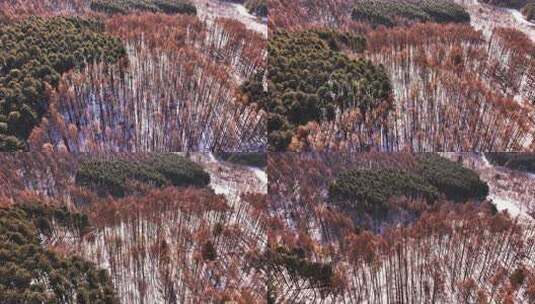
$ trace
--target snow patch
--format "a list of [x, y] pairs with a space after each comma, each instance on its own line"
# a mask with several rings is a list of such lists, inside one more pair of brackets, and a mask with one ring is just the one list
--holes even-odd
[[492, 167], [492, 166], [488, 160], [485, 154], [483, 153], [482, 152], [482, 156], [481, 158], [484, 165], [484, 167], [488, 168]]
[[260, 182], [261, 182], [262, 186], [267, 185], [268, 181], [268, 178], [265, 170], [260, 169], [256, 167], [249, 167], [249, 168], [255, 175]]
[[515, 9], [507, 9], [508, 12], [513, 16], [516, 21], [522, 24], [529, 25], [527, 26], [535, 27], [535, 23], [533, 23], [525, 19], [525, 18], [521, 12]]
[[512, 218], [520, 217], [522, 219], [531, 219], [528, 213], [522, 208], [520, 203], [512, 199], [508, 199], [500, 197], [493, 195], [489, 195], [488, 199], [492, 200], [499, 212], [500, 211], [507, 211]]

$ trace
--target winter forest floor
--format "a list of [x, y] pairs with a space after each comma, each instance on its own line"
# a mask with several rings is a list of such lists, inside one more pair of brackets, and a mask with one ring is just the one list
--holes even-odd
[[[372, 150], [383, 151], [448, 152], [486, 151], [529, 152], [535, 150], [535, 61], [532, 54], [535, 47], [535, 27], [517, 11], [484, 4], [475, 0], [418, 1], [328, 1], [322, 2], [273, 0], [270, 30], [272, 40], [289, 41], [298, 45], [297, 36], [323, 40], [337, 58], [337, 62], [330, 62], [310, 49], [282, 44], [273, 46], [270, 50], [275, 65], [272, 85], [274, 89], [268, 105], [276, 114], [269, 132], [269, 149], [276, 151], [325, 151], [355, 152]], [[378, 94], [375, 86], [384, 82], [380, 72], [373, 76], [373, 81], [351, 74], [350, 81], [342, 79], [333, 80], [326, 76], [330, 68], [343, 75], [346, 71], [341, 67], [346, 55], [355, 64], [362, 64], [363, 59], [383, 68], [388, 80], [383, 87], [389, 94]], [[421, 12], [425, 17], [412, 15], [419, 10], [412, 3], [419, 3], [431, 10], [436, 6], [438, 11], [432, 16], [443, 16], [437, 21]], [[300, 99], [300, 92], [311, 94], [311, 100], [319, 99], [321, 103], [316, 109]], [[359, 49], [358, 44], [342, 45], [352, 39], [351, 34], [367, 40], [364, 48]], [[454, 11], [458, 13], [452, 22], [439, 12], [442, 5], [445, 13]], [[334, 33], [306, 33], [306, 29], [331, 29]], [[300, 107], [312, 113], [306, 116], [293, 114]], [[303, 60], [303, 66], [285, 66], [293, 60]], [[295, 33], [294, 37], [285, 38], [278, 30]], [[284, 73], [301, 76], [286, 82]], [[340, 87], [352, 87], [354, 91], [347, 93]], [[327, 69], [324, 74], [317, 66]], [[294, 49], [302, 49], [301, 54]]]
[[[472, 0], [12, 0], [0, 0], [0, 151], [19, 151], [0, 154], [0, 304], [54, 303], [81, 304], [535, 304], [535, 48], [535, 24], [525, 20], [518, 10], [497, 7]], [[269, 9], [269, 19], [250, 15], [250, 4]]]
[[535, 176], [529, 173], [512, 170], [507, 168], [494, 165], [489, 162], [484, 154], [474, 155], [451, 154], [447, 153], [445, 155], [452, 159], [459, 157], [463, 158], [463, 165], [476, 171], [484, 181], [488, 182], [490, 189], [488, 198], [495, 203], [499, 211], [506, 211], [513, 217], [519, 217], [521, 220], [533, 223], [535, 220]]
[[[319, 263], [327, 263], [336, 269], [332, 279], [341, 290], [324, 289], [312, 280], [281, 273], [273, 278], [273, 287], [281, 304], [296, 299], [302, 303], [333, 303], [383, 303], [403, 301], [410, 303], [426, 303], [434, 298], [436, 303], [474, 303], [486, 298], [487, 303], [501, 303], [505, 300], [511, 303], [529, 303], [533, 297], [534, 220], [535, 194], [533, 175], [490, 164], [482, 153], [443, 153], [451, 162], [441, 169], [439, 165], [432, 169], [438, 179], [444, 179], [443, 189], [468, 185], [468, 180], [456, 182], [463, 177], [454, 172], [460, 163], [466, 168], [473, 170], [481, 181], [488, 185], [488, 192], [484, 197], [458, 204], [439, 200], [431, 207], [408, 197], [389, 200], [389, 209], [385, 215], [375, 215], [357, 208], [360, 201], [356, 199], [340, 205], [331, 197], [333, 182], [343, 172], [357, 168], [377, 172], [389, 169], [413, 170], [416, 155], [397, 153], [358, 153], [354, 154], [313, 153], [309, 154], [278, 154], [271, 157], [268, 168], [270, 180], [268, 197], [273, 216], [280, 222], [278, 232], [282, 243], [305, 250], [307, 259]], [[368, 173], [371, 184], [355, 184], [354, 193], [365, 193], [379, 182], [372, 173]], [[515, 285], [513, 272], [521, 272], [531, 278]], [[371, 232], [363, 227], [371, 223]], [[497, 210], [488, 213], [493, 204]], [[462, 188], [457, 188], [453, 193], [460, 193]], [[427, 288], [436, 290], [429, 294]], [[365, 181], [353, 179], [353, 183]]]
[[219, 18], [228, 18], [236, 20], [246, 25], [247, 28], [258, 32], [267, 38], [268, 27], [266, 21], [259, 18], [248, 13], [245, 7], [241, 4], [217, 0], [214, 1], [210, 0], [194, 0], [193, 2], [196, 4], [199, 12], [199, 17], [208, 19]]
[[484, 32], [488, 38], [492, 33], [492, 30], [497, 27], [508, 27], [517, 29], [523, 32], [531, 38], [535, 43], [535, 24], [527, 21], [521, 13], [517, 10], [497, 7], [498, 6], [488, 5], [477, 0], [454, 0], [458, 3], [466, 7], [469, 12], [472, 19], [471, 23], [475, 28]]
[[[240, 87], [247, 80], [265, 67], [266, 55], [267, 23], [249, 13], [243, 5], [222, 1], [196, 1], [198, 14], [165, 13], [139, 10], [115, 15], [92, 11], [93, 1], [69, 0], [68, 2], [23, 0], [10, 3], [0, 3], [3, 18], [14, 25], [11, 31], [20, 31], [23, 27], [20, 22], [26, 16], [34, 14], [55, 20], [62, 16], [78, 16], [98, 20], [98, 28], [106, 38], [117, 42], [117, 62], [99, 61], [96, 54], [107, 55], [97, 48], [94, 55], [86, 50], [83, 54], [91, 58], [83, 59], [80, 52], [75, 53], [83, 63], [55, 74], [53, 86], [45, 91], [44, 82], [35, 82], [37, 92], [47, 97], [38, 105], [17, 103], [14, 107], [1, 107], [0, 151], [49, 150], [75, 152], [119, 151], [130, 152], [224, 151], [235, 152], [263, 150], [267, 140], [265, 136], [266, 113], [244, 98]], [[1, 95], [0, 99], [22, 100], [27, 91], [14, 90], [15, 97]], [[20, 117], [21, 108], [30, 113], [31, 119]], [[22, 121], [7, 123], [8, 113]], [[19, 66], [30, 58], [24, 57], [15, 60]], [[55, 57], [49, 58], [45, 55], [43, 59], [45, 63], [55, 62]], [[16, 86], [18, 82], [9, 82], [6, 86]], [[3, 45], [13, 42], [6, 40]], [[1, 52], [11, 51], [7, 48]]]

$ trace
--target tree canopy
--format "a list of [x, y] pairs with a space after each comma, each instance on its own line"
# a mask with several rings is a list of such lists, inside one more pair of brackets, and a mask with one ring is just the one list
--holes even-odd
[[89, 158], [82, 160], [76, 174], [76, 184], [87, 187], [97, 192], [102, 195], [109, 195], [121, 197], [129, 193], [130, 187], [133, 182], [149, 185], [154, 187], [175, 186], [194, 186], [205, 187], [210, 181], [209, 174], [202, 169], [202, 167], [183, 157], [175, 154], [155, 154], [136, 160], [132, 160], [118, 155], [106, 159], [102, 158]]
[[481, 180], [477, 173], [464, 167], [460, 164], [449, 160], [433, 153], [423, 153], [416, 156], [417, 160], [416, 172], [445, 195], [447, 199], [457, 202], [464, 202], [471, 199], [480, 200], [484, 199], [489, 194], [489, 188], [487, 184]]
[[433, 22], [442, 23], [453, 22], [466, 23], [470, 22], [470, 15], [463, 7], [454, 3], [450, 0], [356, 0], [352, 13], [353, 20], [367, 22], [374, 26], [382, 25], [389, 27], [402, 23], [413, 22]]
[[108, 13], [109, 14], [125, 14], [131, 11], [147, 11], [155, 13], [178, 14], [185, 14], [196, 15], [197, 11], [196, 7], [190, 2], [186, 0], [92, 0], [90, 6], [90, 8], [95, 11]]
[[267, 153], [238, 153], [220, 152], [216, 153], [216, 157], [223, 160], [233, 163], [241, 165], [257, 167], [261, 168], [266, 167], [267, 163]]
[[343, 51], [360, 52], [364, 50], [367, 41], [362, 37], [336, 31], [315, 29], [298, 32], [277, 32], [271, 38], [268, 45], [269, 67], [267, 74], [267, 93], [264, 84], [264, 72], [259, 73], [241, 87], [250, 101], [257, 103], [269, 113], [268, 122], [269, 144], [271, 150], [286, 150], [297, 128], [313, 121], [320, 122], [334, 119], [338, 112], [358, 108], [363, 116], [389, 98], [391, 91], [390, 82], [382, 67], [373, 65], [370, 61], [350, 59]]
[[98, 61], [115, 62], [125, 55], [125, 49], [119, 40], [103, 34], [104, 28], [100, 22], [78, 18], [55, 17], [49, 18], [31, 17], [23, 21], [0, 28], [0, 151], [24, 150], [26, 141], [34, 126], [38, 124], [48, 107], [49, 101], [46, 86], [57, 87], [62, 74], [74, 68], [81, 68], [87, 63]]
[[492, 153], [484, 153], [491, 163], [501, 166], [507, 167], [511, 169], [516, 170], [533, 173], [535, 174], [535, 154], [531, 153], [505, 153], [496, 152]]
[[388, 208], [388, 201], [394, 197], [404, 196], [410, 198], [423, 198], [430, 204], [442, 196], [449, 200], [456, 202], [465, 202], [469, 200], [482, 200], [488, 195], [489, 189], [487, 184], [481, 180], [475, 172], [436, 154], [425, 153], [416, 155], [414, 166], [406, 169], [394, 169], [390, 168], [376, 169], [351, 169], [339, 174], [335, 180], [329, 187], [329, 199], [335, 202], [348, 202], [362, 211], [379, 214], [384, 214]]
[[56, 209], [39, 205], [21, 205], [13, 207], [0, 209], [0, 261], [0, 291], [3, 303], [119, 303], [114, 292], [112, 283], [107, 271], [98, 268], [93, 264], [75, 256], [67, 257], [47, 248], [42, 245], [42, 237], [51, 234], [52, 222], [72, 228], [73, 224], [81, 228], [88, 226], [87, 217], [79, 214], [73, 214], [64, 209]]
[[404, 196], [411, 198], [425, 198], [428, 202], [432, 202], [439, 197], [439, 190], [422, 177], [406, 171], [395, 169], [386, 168], [381, 170], [359, 169], [349, 170], [341, 173], [329, 187], [329, 198], [334, 202], [351, 202], [359, 210], [363, 212], [378, 214], [378, 215], [386, 213], [388, 206], [388, 200], [393, 197]]

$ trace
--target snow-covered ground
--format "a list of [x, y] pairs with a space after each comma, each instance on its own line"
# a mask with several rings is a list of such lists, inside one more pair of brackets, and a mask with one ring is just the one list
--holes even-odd
[[492, 34], [492, 30], [497, 27], [509, 27], [517, 29], [523, 32], [527, 35], [535, 42], [535, 24], [528, 22], [518, 10], [503, 8], [498, 7], [481, 3], [477, 0], [455, 0], [455, 2], [464, 6], [470, 14], [472, 20], [471, 21], [472, 26], [477, 29], [482, 31], [488, 37]]
[[234, 19], [239, 21], [244, 24], [248, 29], [253, 30], [261, 34], [267, 38], [267, 34], [268, 30], [267, 25], [264, 21], [250, 14], [244, 6], [240, 4], [232, 3], [219, 0], [192, 0], [197, 7], [199, 18], [210, 21], [217, 17]]
[[253, 167], [248, 167], [256, 176], [260, 182], [264, 185], [267, 185], [268, 181], [268, 177], [267, 176], [266, 171], [259, 168]]
[[516, 218], [516, 217], [525, 218], [530, 218], [527, 214], [526, 208], [522, 208], [522, 204], [512, 199], [498, 196], [493, 194], [488, 196], [488, 199], [492, 200], [496, 207], [498, 211], [507, 211], [511, 217]]
[[[63, 244], [83, 252], [82, 256], [110, 271], [118, 294], [123, 303], [143, 304], [150, 298], [150, 303], [200, 303], [197, 299], [200, 295], [185, 282], [193, 275], [199, 275], [199, 282], [207, 282], [207, 276], [212, 276], [212, 267], [217, 270], [216, 263], [194, 264], [196, 249], [191, 238], [205, 225], [212, 225], [216, 222], [225, 221], [227, 226], [235, 225], [241, 228], [239, 238], [226, 237], [215, 243], [221, 258], [236, 256], [236, 252], [245, 253], [252, 246], [262, 246], [266, 241], [258, 222], [247, 213], [248, 205], [242, 198], [242, 194], [253, 192], [267, 193], [267, 177], [265, 171], [250, 167], [237, 165], [216, 159], [212, 153], [176, 153], [188, 157], [193, 161], [198, 163], [210, 174], [211, 180], [210, 186], [216, 194], [223, 194], [232, 210], [227, 213], [210, 212], [202, 215], [186, 214], [180, 210], [148, 214], [144, 217], [124, 220], [117, 224], [99, 228], [92, 236], [77, 240], [77, 236], [71, 237], [67, 231], [61, 235], [61, 242], [54, 240], [49, 241]], [[243, 272], [240, 277], [239, 283], [249, 288], [260, 284], [255, 272]], [[223, 271], [237, 270], [233, 264], [223, 264], [218, 266]], [[237, 258], [228, 258], [227, 261], [245, 263]], [[165, 256], [166, 252], [177, 252], [180, 254]], [[177, 302], [168, 299], [177, 297]], [[162, 252], [159, 248], [169, 248]], [[165, 265], [174, 265], [167, 269]], [[171, 289], [161, 288], [165, 285]]]
[[237, 165], [222, 161], [216, 159], [212, 153], [194, 153], [191, 157], [192, 160], [202, 165], [207, 172], [209, 172], [211, 179], [210, 186], [216, 194], [223, 194], [229, 202], [241, 203], [240, 195], [248, 192], [263, 193], [267, 193], [267, 175], [265, 171], [258, 168]]
[[[532, 216], [535, 209], [535, 179], [533, 175], [508, 169], [503, 167], [495, 166], [490, 163], [484, 154], [477, 154], [462, 154], [463, 162], [465, 166], [474, 170], [479, 174], [481, 179], [488, 183], [489, 187], [489, 194], [487, 198], [493, 202], [499, 211], [507, 211], [511, 217], [516, 218], [517, 216], [520, 220], [532, 223], [535, 221]], [[459, 154], [453, 153], [445, 153], [445, 156], [455, 160]]]
[[528, 25], [526, 26], [533, 27], [535, 30], [535, 23], [533, 23], [527, 20], [521, 12], [515, 9], [507, 9], [509, 12], [515, 19], [518, 23]]

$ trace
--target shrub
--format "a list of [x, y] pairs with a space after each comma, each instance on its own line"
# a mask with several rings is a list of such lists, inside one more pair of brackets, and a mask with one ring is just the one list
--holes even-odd
[[132, 160], [120, 157], [114, 157], [107, 159], [96, 159], [90, 158], [82, 160], [76, 174], [76, 184], [86, 187], [98, 192], [101, 195], [109, 195], [121, 197], [128, 193], [131, 183], [135, 181], [155, 187], [174, 186], [196, 186], [203, 187], [210, 183], [210, 177], [200, 166], [181, 156], [174, 154], [156, 154], [149, 157], [136, 160]]
[[99, 22], [77, 18], [67, 18], [61, 17], [49, 18], [31, 17], [23, 21], [0, 28], [0, 120], [3, 124], [0, 130], [0, 151], [14, 151], [23, 149], [26, 141], [34, 126], [39, 123], [41, 118], [48, 108], [48, 97], [45, 91], [47, 85], [54, 87], [58, 85], [61, 74], [73, 68], [83, 67], [87, 62], [100, 61], [115, 62], [125, 55], [125, 49], [118, 39], [103, 34], [103, 25]]

